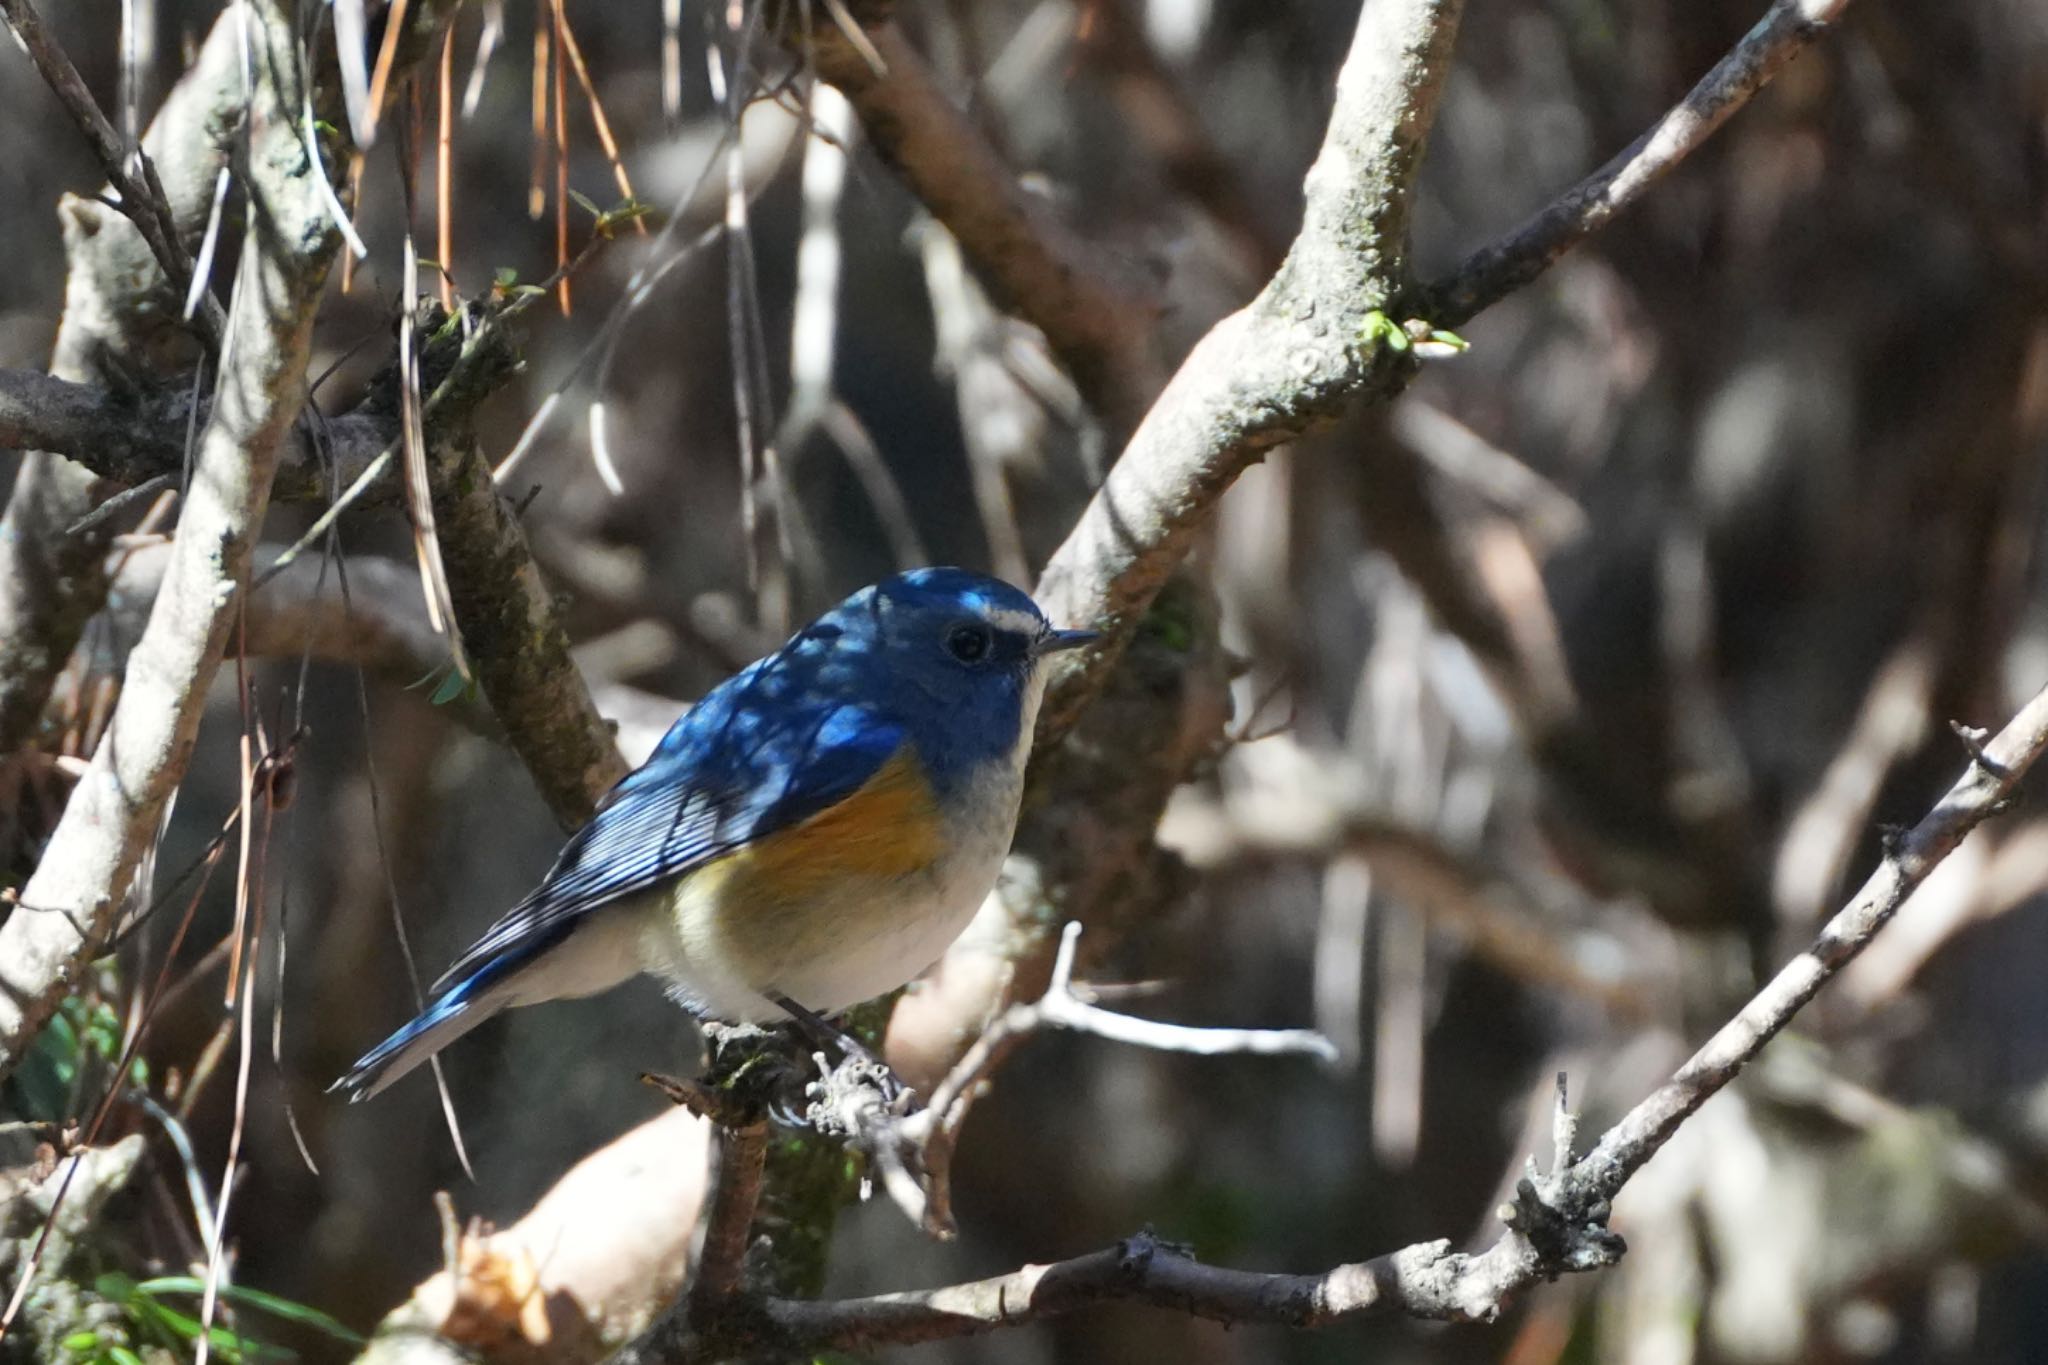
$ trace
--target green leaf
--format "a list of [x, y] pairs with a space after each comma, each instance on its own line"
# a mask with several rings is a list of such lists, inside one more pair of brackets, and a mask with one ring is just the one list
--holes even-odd
[[100, 1274], [94, 1281], [94, 1290], [98, 1296], [111, 1302], [125, 1305], [135, 1297], [136, 1283], [124, 1275], [114, 1272]]
[[493, 273], [493, 283], [495, 288], [501, 291], [509, 289], [518, 283], [518, 274], [515, 268], [509, 267], [497, 267]]
[[567, 194], [576, 204], [586, 210], [595, 218], [603, 218], [603, 212], [595, 202], [588, 197], [574, 189], [570, 189]]
[[595, 226], [597, 231], [609, 237], [619, 226], [631, 223], [653, 212], [652, 206], [630, 198], [621, 201], [598, 215]]
[[75, 1352], [80, 1352], [97, 1349], [100, 1344], [99, 1334], [95, 1331], [88, 1330], [74, 1333], [62, 1339], [60, 1344], [63, 1349]]
[[108, 1347], [107, 1352], [108, 1357], [119, 1365], [144, 1365], [141, 1357], [128, 1347], [116, 1344]]
[[469, 687], [469, 680], [461, 671], [451, 668], [442, 678], [430, 698], [430, 703], [435, 706], [446, 705], [465, 696]]
[[[273, 1293], [241, 1286], [222, 1285], [218, 1292], [222, 1298], [309, 1327], [349, 1344], [359, 1346], [366, 1344], [367, 1339], [320, 1310]], [[173, 1276], [152, 1279], [137, 1286], [142, 1292], [151, 1293], [203, 1295], [205, 1283], [194, 1276]]]

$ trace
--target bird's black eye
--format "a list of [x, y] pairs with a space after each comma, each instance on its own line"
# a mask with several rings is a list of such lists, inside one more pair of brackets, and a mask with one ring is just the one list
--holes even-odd
[[960, 663], [973, 664], [980, 662], [989, 655], [992, 644], [992, 637], [987, 627], [977, 624], [963, 624], [951, 628], [946, 640], [946, 649]]

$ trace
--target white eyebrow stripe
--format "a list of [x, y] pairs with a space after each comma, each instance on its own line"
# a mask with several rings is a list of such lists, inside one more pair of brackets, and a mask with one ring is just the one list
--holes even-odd
[[998, 630], [1015, 632], [1034, 638], [1044, 629], [1042, 618], [1034, 613], [1012, 608], [988, 607], [983, 610], [984, 619]]

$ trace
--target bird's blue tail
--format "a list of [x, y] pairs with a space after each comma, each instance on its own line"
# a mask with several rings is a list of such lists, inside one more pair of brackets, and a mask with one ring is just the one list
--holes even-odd
[[329, 1093], [344, 1092], [352, 1103], [370, 1099], [448, 1045], [500, 1011], [508, 1002], [502, 993], [491, 989], [506, 974], [503, 964], [493, 963], [469, 975], [424, 1008], [422, 1012], [361, 1058], [329, 1088]]

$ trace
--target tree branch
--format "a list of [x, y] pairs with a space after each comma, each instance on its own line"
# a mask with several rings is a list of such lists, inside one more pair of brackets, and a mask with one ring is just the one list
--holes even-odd
[[386, 1316], [360, 1358], [362, 1365], [457, 1365], [484, 1353], [500, 1359], [522, 1350], [556, 1365], [595, 1365], [622, 1342], [643, 1331], [674, 1298], [692, 1264], [691, 1246], [706, 1192], [713, 1124], [677, 1108], [646, 1121], [579, 1162], [512, 1226], [459, 1239], [453, 1260]]
[[[97, 504], [97, 478], [87, 469], [49, 455], [33, 452], [24, 458], [0, 524], [0, 752], [16, 751], [35, 731], [54, 680], [107, 591], [103, 560], [109, 526], [84, 535], [70, 532]], [[111, 368], [135, 372], [177, 369], [162, 362], [190, 347], [175, 325], [178, 307], [150, 248], [132, 224], [97, 200], [67, 196], [59, 204], [67, 267], [64, 312], [51, 357], [50, 374], [73, 381], [97, 380]], [[218, 169], [225, 164], [240, 105], [238, 14], [221, 15], [193, 62], [152, 120], [142, 144], [159, 171], [179, 234], [196, 234], [204, 226]]]
[[[148, 247], [165, 279], [181, 291], [190, 287], [195, 266], [179, 234], [178, 225], [146, 148], [127, 151], [63, 49], [50, 37], [32, 0], [0, 0], [0, 14], [91, 146], [118, 197], [118, 209], [131, 222]], [[209, 291], [192, 294], [203, 334], [216, 347], [222, 334], [224, 315]]]
[[[73, 460], [104, 480], [130, 487], [182, 468], [187, 427], [194, 421], [191, 391], [171, 390], [131, 396], [31, 370], [0, 370], [0, 449], [35, 450]], [[385, 413], [360, 410], [328, 419], [316, 436], [302, 423], [285, 434], [272, 501], [325, 501], [335, 480], [345, 487], [354, 482], [379, 454], [399, 438], [396, 426]], [[364, 506], [394, 503], [400, 490], [394, 476], [376, 479], [357, 503]], [[211, 403], [201, 399], [197, 421], [204, 421]]]
[[1119, 437], [1133, 430], [1159, 386], [1157, 366], [1148, 349], [1151, 309], [1126, 286], [1105, 276], [1100, 253], [1070, 234], [1043, 199], [1024, 189], [987, 140], [945, 94], [920, 54], [886, 15], [864, 27], [870, 53], [820, 15], [806, 53], [820, 77], [840, 89], [859, 113], [867, 138], [960, 244], [997, 306], [1037, 326], [1092, 408]]
[[[448, 661], [447, 641], [433, 631], [424, 611], [416, 575], [410, 568], [385, 558], [353, 557], [347, 560], [348, 596], [341, 594], [335, 569], [311, 557], [298, 560], [244, 598], [244, 614], [228, 646], [248, 658], [295, 660], [301, 657], [360, 666], [400, 685], [413, 684]], [[171, 541], [124, 552], [109, 594], [108, 612], [119, 624], [117, 639], [137, 639], [163, 583], [171, 558]], [[258, 565], [275, 555], [258, 551]]]
[[339, 238], [296, 130], [305, 97], [305, 56], [290, 14], [260, 6], [246, 21], [254, 69], [249, 193], [251, 226], [239, 265], [230, 317], [234, 360], [219, 376], [213, 412], [201, 436], [165, 583], [135, 652], [110, 724], [17, 906], [0, 929], [0, 1075], [11, 1071], [81, 964], [99, 951], [156, 830], [164, 803], [182, 776], [230, 626], [241, 601], [282, 437], [302, 406], [313, 316]]
[[1828, 980], [1862, 950], [1927, 876], [1980, 822], [2004, 809], [2021, 779], [2048, 745], [2048, 688], [2029, 701], [1999, 733], [1972, 753], [1967, 769], [1928, 814], [1909, 831], [1891, 833], [1886, 854], [1852, 900], [1826, 924], [1811, 946], [1790, 962], [1664, 1085], [1607, 1132], [1573, 1172], [1584, 1196], [1608, 1200], [1658, 1150], [1684, 1120], [1727, 1083], [1811, 1000]]
[[494, 321], [450, 318], [427, 301], [418, 330], [430, 355], [436, 346], [459, 346], [461, 355], [427, 406], [429, 420], [437, 416], [426, 454], [435, 523], [457, 624], [482, 691], [551, 810], [566, 829], [578, 827], [594, 812], [597, 799], [629, 771], [570, 651], [569, 637], [512, 508], [501, 498], [469, 420], [477, 404], [469, 391], [488, 392], [498, 381], [497, 367], [510, 362]]
[[[72, 534], [100, 500], [94, 472], [45, 452], [25, 456], [0, 524], [0, 752], [14, 752], [35, 732], [54, 681], [105, 595], [104, 551], [112, 526]], [[97, 199], [66, 195], [59, 203], [67, 260], [65, 311], [51, 359], [50, 375], [76, 382], [102, 381], [113, 375], [185, 382], [194, 349], [181, 321], [183, 297], [134, 223]], [[211, 214], [217, 186], [245, 132], [244, 23], [239, 7], [219, 15], [197, 55], [163, 101], [141, 142], [153, 191], [167, 208], [170, 234], [180, 243], [198, 240]], [[413, 5], [397, 50], [397, 69], [409, 70], [452, 10], [452, 0]], [[311, 155], [302, 138], [301, 109], [292, 109], [286, 124], [300, 156]]]
[[[518, 522], [496, 491], [473, 434], [476, 410], [518, 367], [499, 316], [474, 313], [456, 320], [430, 307], [420, 320], [422, 385], [433, 390], [424, 421], [443, 561], [454, 596], [457, 620], [483, 693], [559, 821], [572, 828], [588, 817], [598, 796], [627, 770], [575, 664], [550, 590], [540, 577]], [[132, 484], [179, 468], [191, 396], [173, 393], [130, 399], [32, 372], [0, 371], [0, 445], [12, 440], [78, 457], [109, 479]], [[400, 441], [396, 367], [374, 380], [369, 397], [353, 412], [317, 424], [296, 423], [282, 443], [274, 497], [328, 501], [335, 489], [369, 479], [355, 505], [394, 501], [399, 491], [392, 455]]]
[[1687, 158], [1784, 66], [1807, 49], [1840, 17], [1850, 0], [1775, 0], [1764, 16], [1667, 114], [1620, 153], [1504, 237], [1474, 252], [1447, 276], [1427, 286], [1423, 314], [1438, 326], [1455, 327], [1534, 280], [1560, 257], [1606, 225]]
[[1410, 192], [1447, 73], [1462, 0], [1368, 0], [1338, 80], [1335, 104], [1321, 150], [1307, 177], [1303, 227], [1278, 272], [1253, 302], [1216, 325], [1193, 350], [1154, 405], [1040, 579], [1037, 597], [1058, 620], [1093, 623], [1106, 632], [1105, 641], [1055, 683], [1040, 717], [1041, 744], [1070, 727], [1224, 490], [1266, 451], [1332, 420], [1362, 395], [1395, 392], [1413, 374], [1412, 352], [1390, 315], [1405, 284]]
[[1267, 1274], [1211, 1267], [1145, 1233], [1072, 1260], [938, 1289], [833, 1301], [761, 1298], [723, 1313], [717, 1333], [648, 1342], [638, 1360], [705, 1361], [764, 1348], [795, 1353], [941, 1340], [1015, 1326], [1105, 1301], [1141, 1302], [1230, 1324], [1274, 1324], [1306, 1329], [1393, 1312], [1428, 1319], [1492, 1321], [1516, 1294], [1545, 1278], [1611, 1265], [1625, 1251], [1620, 1239], [1606, 1228], [1612, 1200], [1690, 1115], [1738, 1074], [1842, 966], [1865, 947], [1915, 888], [1982, 821], [2004, 808], [2022, 776], [2048, 746], [2048, 689], [2042, 690], [1968, 764], [1964, 773], [1914, 829], [1899, 836], [1858, 894], [1828, 924], [1812, 947], [1793, 961], [1661, 1087], [1612, 1127], [1582, 1160], [1571, 1157], [1576, 1120], [1559, 1099], [1552, 1170], [1524, 1178], [1502, 1215], [1509, 1228], [1489, 1249], [1473, 1255], [1436, 1240], [1316, 1275]]
[[1208, 1056], [1242, 1053], [1258, 1055], [1306, 1054], [1328, 1064], [1338, 1061], [1337, 1048], [1325, 1035], [1310, 1029], [1201, 1028], [1166, 1023], [1113, 1012], [1080, 998], [1071, 983], [1082, 925], [1072, 920], [1065, 926], [1046, 991], [1036, 1002], [1012, 1005], [989, 1025], [933, 1091], [928, 1107], [898, 1122], [892, 1139], [911, 1148], [925, 1172], [922, 1188], [891, 1189], [905, 1213], [935, 1236], [950, 1238], [957, 1233], [951, 1210], [950, 1172], [953, 1154], [968, 1114], [991, 1073], [1032, 1034], [1049, 1029], [1071, 1029], [1129, 1045]]

